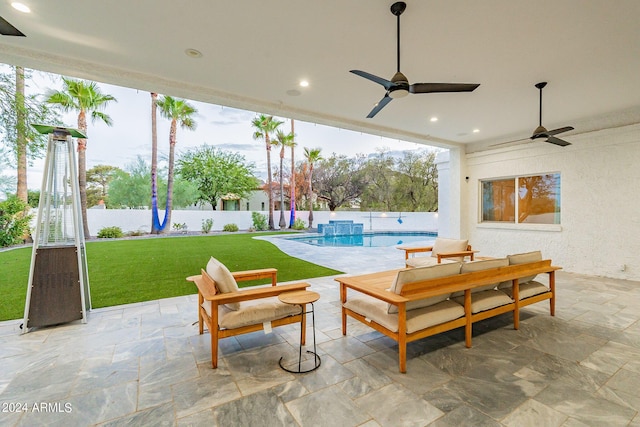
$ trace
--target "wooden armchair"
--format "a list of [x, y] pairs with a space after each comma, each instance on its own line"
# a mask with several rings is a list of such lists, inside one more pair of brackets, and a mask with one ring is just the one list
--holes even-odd
[[[207, 270], [201, 269], [201, 274], [187, 277], [188, 281], [194, 282], [198, 289], [198, 313], [199, 333], [203, 335], [205, 323], [211, 335], [211, 359], [213, 369], [217, 368], [218, 360], [218, 340], [223, 338], [262, 330], [271, 327], [275, 327], [300, 322], [302, 330], [302, 345], [304, 342], [306, 325], [305, 316], [306, 308], [298, 305], [284, 304], [277, 299], [277, 295], [286, 292], [303, 290], [310, 286], [308, 283], [301, 283], [282, 285], [277, 285], [277, 270], [273, 268], [257, 270], [243, 271], [231, 273], [224, 266], [222, 278], [217, 268], [211, 268], [211, 260], [207, 266]], [[234, 282], [270, 278], [272, 285], [267, 287], [256, 287], [241, 289], [225, 289], [229, 274]], [[212, 272], [217, 281], [207, 271]]]
[[[443, 260], [464, 261], [466, 257], [469, 257], [470, 261], [474, 261], [474, 254], [478, 252], [472, 249], [467, 240], [459, 240], [437, 237], [433, 246], [418, 247], [400, 246], [396, 248], [405, 251], [405, 259], [406, 267], [419, 267], [442, 263]], [[415, 257], [415, 253], [421, 253], [424, 252], [431, 252], [431, 256], [427, 257]]]

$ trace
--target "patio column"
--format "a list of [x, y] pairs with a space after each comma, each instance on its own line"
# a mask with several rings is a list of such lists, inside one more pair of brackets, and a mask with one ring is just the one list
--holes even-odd
[[454, 238], [465, 238], [467, 235], [466, 227], [462, 224], [463, 211], [466, 207], [463, 198], [463, 190], [462, 185], [466, 184], [464, 174], [466, 169], [464, 149], [459, 148], [454, 148], [438, 153], [436, 157], [436, 162], [438, 173], [438, 232], [440, 236]]

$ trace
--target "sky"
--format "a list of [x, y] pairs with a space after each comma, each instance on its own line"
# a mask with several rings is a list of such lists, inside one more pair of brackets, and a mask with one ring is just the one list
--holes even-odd
[[[149, 92], [99, 83], [102, 93], [114, 96], [118, 102], [109, 104], [104, 111], [113, 119], [113, 126], [109, 127], [101, 121], [88, 121], [87, 136], [87, 169], [100, 164], [116, 166], [123, 169], [140, 155], [149, 163], [151, 156], [151, 105]], [[258, 178], [266, 177], [266, 153], [264, 141], [257, 141], [252, 138], [254, 131], [250, 123], [257, 113], [218, 105], [189, 101], [198, 111], [194, 118], [198, 126], [195, 131], [179, 128], [177, 134], [176, 157], [182, 152], [206, 144], [239, 153], [249, 162], [254, 163]], [[322, 155], [326, 157], [334, 153], [350, 156], [373, 153], [382, 148], [397, 151], [425, 149], [429, 147], [419, 144], [295, 120], [296, 161], [302, 160], [304, 147], [322, 148]], [[49, 89], [59, 90], [62, 86], [61, 80], [41, 72], [34, 72], [31, 80], [27, 82], [28, 90], [34, 93], [44, 93]], [[169, 121], [157, 114], [159, 159], [167, 158], [169, 149]], [[38, 189], [41, 184], [44, 159], [35, 161], [28, 169], [28, 189]], [[66, 126], [77, 128], [77, 113], [64, 113], [62, 119]], [[279, 149], [275, 148], [271, 150], [272, 166], [277, 166], [279, 159]], [[282, 128], [288, 133], [291, 129], [291, 120], [277, 116], [283, 122]], [[290, 164], [290, 150], [286, 151], [285, 163]], [[4, 174], [15, 173], [9, 169], [3, 169]]]

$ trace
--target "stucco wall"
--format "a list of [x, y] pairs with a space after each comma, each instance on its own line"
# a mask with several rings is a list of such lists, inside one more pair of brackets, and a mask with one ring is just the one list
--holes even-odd
[[[567, 271], [608, 277], [640, 280], [640, 201], [638, 197], [640, 190], [640, 124], [574, 136], [570, 138], [573, 145], [564, 148], [545, 143], [540, 140], [506, 148], [466, 155], [466, 175], [470, 180], [462, 182], [462, 217], [470, 242], [485, 255], [502, 256], [507, 254], [541, 249], [545, 257], [550, 258]], [[479, 223], [479, 181], [487, 178], [506, 177], [559, 171], [561, 175], [561, 226], [490, 225]]]
[[[364, 231], [437, 231], [437, 213], [425, 212], [408, 213], [404, 212], [344, 212], [314, 211], [314, 228], [320, 223], [327, 223], [332, 219], [352, 220], [357, 223], [364, 223]], [[125, 232], [140, 230], [149, 233], [151, 220], [151, 210], [144, 210], [89, 209], [87, 213], [90, 232], [94, 237], [102, 227], [118, 226]], [[174, 210], [172, 214], [173, 223], [186, 223], [189, 231], [200, 231], [203, 219], [210, 218], [214, 220], [212, 231], [220, 231], [225, 224], [235, 223], [241, 230], [245, 230], [252, 226], [251, 212], [245, 211], [218, 211], [186, 210]], [[299, 211], [296, 215], [308, 224], [308, 211]], [[280, 212], [276, 211], [274, 215], [274, 222], [277, 228]], [[289, 219], [289, 211], [285, 211], [285, 218], [288, 225]], [[164, 218], [164, 211], [160, 211], [160, 218]], [[267, 215], [268, 211], [260, 213]]]

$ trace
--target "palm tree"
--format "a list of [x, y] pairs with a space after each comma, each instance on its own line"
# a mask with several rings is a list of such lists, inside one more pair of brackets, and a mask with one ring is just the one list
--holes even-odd
[[308, 184], [308, 192], [309, 214], [308, 218], [309, 224], [309, 228], [312, 228], [313, 218], [313, 202], [312, 195], [313, 197], [312, 186], [312, 179], [314, 163], [315, 163], [323, 159], [321, 155], [321, 148], [316, 148], [310, 149], [306, 147], [304, 149], [304, 155], [309, 167]]
[[252, 120], [251, 124], [255, 129], [253, 136], [253, 140], [260, 140], [264, 139], [267, 152], [267, 188], [269, 208], [268, 225], [270, 231], [274, 229], [273, 211], [274, 209], [273, 200], [272, 183], [271, 160], [270, 156], [271, 150], [271, 136], [283, 122], [276, 120], [271, 116], [261, 115]]
[[284, 189], [283, 170], [283, 166], [285, 151], [285, 147], [292, 147], [292, 149], [295, 144], [294, 139], [294, 134], [292, 133], [285, 134], [282, 130], [277, 130], [275, 139], [271, 141], [272, 145], [281, 147], [280, 152], [280, 173], [279, 171], [280, 179], [280, 216], [279, 225], [280, 229], [286, 228], [286, 222], [284, 216]]
[[158, 211], [157, 190], [157, 93], [150, 93], [151, 99], [151, 119], [152, 141], [151, 175], [151, 195], [152, 215], [151, 234], [159, 234], [166, 224], [166, 210], [165, 213], [165, 220], [160, 224]]
[[165, 214], [165, 218], [163, 222], [164, 228], [164, 232], [168, 231], [171, 224], [171, 218], [173, 198], [174, 166], [175, 151], [177, 128], [178, 122], [182, 129], [195, 130], [197, 125], [193, 118], [193, 114], [197, 113], [197, 109], [186, 101], [165, 95], [161, 100], [157, 101], [157, 105], [160, 109], [161, 115], [171, 121], [169, 137], [169, 144], [170, 148], [169, 155], [169, 162], [167, 182], [167, 193]]
[[291, 119], [291, 132], [294, 136], [294, 139], [292, 139], [291, 150], [291, 166], [290, 189], [290, 219], [289, 228], [292, 228], [295, 222], [296, 217], [295, 202], [295, 163], [294, 156], [295, 146], [298, 144], [293, 140], [295, 139], [294, 124], [294, 119]]
[[[112, 119], [102, 111], [110, 101], [118, 102], [113, 96], [102, 93], [96, 83], [79, 80], [68, 79], [63, 77], [63, 89], [60, 91], [51, 92], [46, 99], [47, 103], [59, 105], [64, 112], [74, 111], [78, 111], [77, 126], [80, 131], [86, 135], [87, 129], [87, 123], [86, 119], [87, 113], [91, 115], [92, 122], [100, 120], [109, 126], [113, 124]], [[87, 219], [86, 172], [86, 155], [87, 139], [77, 139], [78, 147], [77, 146], [78, 155], [78, 178], [84, 233], [86, 238], [90, 237]]]
[[27, 141], [25, 129], [25, 76], [23, 67], [15, 66], [15, 78], [16, 126], [16, 142], [17, 164], [17, 197], [26, 203], [28, 202], [27, 175]]

